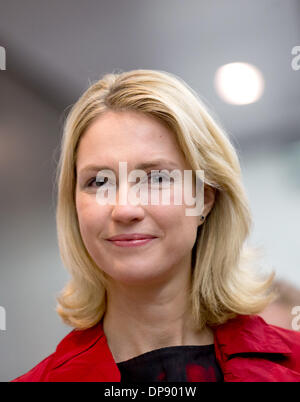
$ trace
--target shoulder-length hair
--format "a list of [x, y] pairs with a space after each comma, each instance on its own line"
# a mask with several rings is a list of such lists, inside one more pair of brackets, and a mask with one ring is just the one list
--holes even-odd
[[242, 182], [240, 165], [237, 154], [227, 135], [196, 93], [179, 77], [163, 71], [138, 69], [132, 71], [106, 74], [87, 89], [71, 109], [65, 124], [56, 176], [57, 192], [56, 220], [59, 250], [63, 263], [71, 275], [69, 281], [57, 297], [57, 311], [64, 323], [78, 329], [84, 329], [94, 326], [104, 317], [107, 304], [106, 294], [107, 278], [105, 274], [90, 256], [82, 240], [79, 227], [75, 202], [76, 172], [77, 151], [80, 139], [91, 123], [107, 110], [121, 111], [128, 110], [138, 111], [155, 117], [168, 126], [176, 135], [180, 148], [194, 170], [201, 170], [205, 172], [204, 183], [216, 189], [215, 204], [203, 224], [199, 227], [195, 244], [192, 250], [192, 279], [189, 299], [195, 324], [200, 330], [206, 325], [210, 326], [219, 325], [239, 314], [256, 314], [263, 310], [276, 296], [273, 287], [274, 271], [265, 276], [258, 271], [260, 267], [257, 258], [260, 254], [259, 248], [251, 248], [245, 244], [250, 232], [252, 220], [247, 199]]

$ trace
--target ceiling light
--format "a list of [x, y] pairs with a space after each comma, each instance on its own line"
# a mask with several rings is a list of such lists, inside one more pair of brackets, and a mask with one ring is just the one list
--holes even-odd
[[231, 104], [242, 105], [256, 102], [262, 95], [264, 88], [264, 79], [262, 73], [254, 66], [248, 63], [237, 62], [233, 63], [227, 64], [217, 69], [215, 76], [215, 87], [218, 94], [224, 101]]

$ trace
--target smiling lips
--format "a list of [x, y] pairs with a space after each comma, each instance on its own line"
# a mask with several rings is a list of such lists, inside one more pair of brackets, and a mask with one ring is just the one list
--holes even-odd
[[125, 234], [121, 235], [113, 236], [107, 239], [109, 241], [113, 244], [117, 246], [124, 247], [134, 247], [143, 245], [148, 243], [152, 240], [156, 238], [155, 236], [151, 235], [143, 234], [139, 233], [136, 233], [132, 234]]

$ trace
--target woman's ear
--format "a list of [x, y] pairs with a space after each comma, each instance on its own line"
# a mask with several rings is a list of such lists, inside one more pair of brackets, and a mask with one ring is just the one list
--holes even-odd
[[[205, 219], [213, 207], [215, 201], [216, 193], [216, 189], [206, 184], [204, 184], [204, 208], [202, 213], [200, 217], [199, 218], [199, 227], [205, 220]], [[204, 216], [204, 220], [203, 218]]]

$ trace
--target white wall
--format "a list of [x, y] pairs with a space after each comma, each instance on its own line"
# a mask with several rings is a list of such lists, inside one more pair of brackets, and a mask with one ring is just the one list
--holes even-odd
[[254, 223], [253, 232], [250, 240], [252, 244], [263, 246], [265, 251], [265, 262], [276, 270], [278, 276], [290, 281], [296, 286], [300, 288], [300, 236], [299, 232], [300, 224], [300, 141], [283, 146], [277, 150], [260, 149], [258, 144], [256, 151], [242, 157], [241, 162], [245, 186], [249, 197]]

